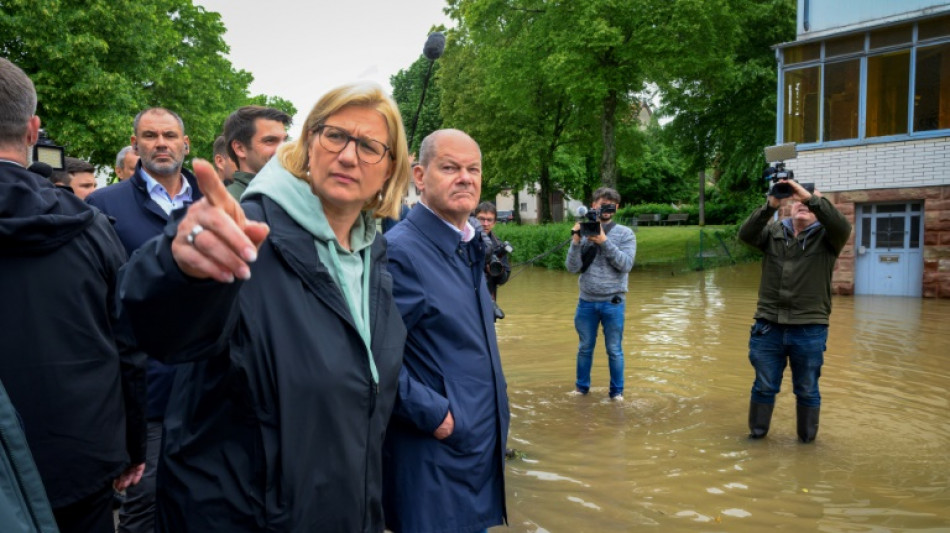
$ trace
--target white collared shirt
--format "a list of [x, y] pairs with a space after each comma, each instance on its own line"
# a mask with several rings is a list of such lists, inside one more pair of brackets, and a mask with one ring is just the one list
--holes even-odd
[[169, 214], [174, 210], [182, 207], [192, 200], [192, 189], [189, 181], [181, 174], [182, 186], [176, 197], [172, 198], [163, 185], [158, 182], [147, 173], [143, 167], [141, 172], [146, 182], [148, 191], [151, 199], [162, 208], [165, 213]]
[[461, 230], [440, 216], [427, 206], [423, 201], [418, 202], [435, 215], [459, 235], [461, 242], [470, 242], [475, 236], [475, 229], [467, 220], [463, 229]]

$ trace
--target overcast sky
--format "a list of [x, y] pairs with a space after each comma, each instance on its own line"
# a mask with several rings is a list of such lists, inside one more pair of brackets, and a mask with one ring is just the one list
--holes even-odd
[[444, 14], [445, 0], [369, 0], [359, 1], [337, 0], [195, 0], [195, 4], [220, 14], [227, 31], [225, 38], [230, 48], [228, 56], [235, 68], [246, 70], [254, 76], [250, 93], [279, 96], [291, 101], [299, 111], [289, 132], [297, 137], [302, 123], [317, 99], [330, 89], [345, 83], [362, 80], [376, 81], [391, 93], [390, 77], [408, 66], [420, 56], [430, 29], [439, 23], [451, 28], [451, 20]]

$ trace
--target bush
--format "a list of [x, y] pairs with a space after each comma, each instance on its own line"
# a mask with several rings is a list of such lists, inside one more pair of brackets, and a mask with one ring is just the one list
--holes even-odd
[[535, 265], [557, 270], [563, 270], [570, 238], [570, 232], [574, 222], [566, 222], [540, 225], [524, 225], [502, 224], [496, 225], [493, 231], [501, 240], [509, 242], [513, 249], [510, 259], [512, 265], [519, 264], [534, 259]]
[[[763, 200], [760, 196], [753, 197], [738, 197], [725, 201], [707, 201], [705, 205], [705, 225], [731, 225], [741, 223]], [[684, 204], [677, 208], [669, 204], [647, 203], [621, 207], [618, 211], [616, 216], [623, 221], [634, 221], [642, 214], [660, 214], [664, 220], [668, 214], [679, 213], [685, 213], [689, 215], [687, 224], [692, 225], [698, 224], [699, 216], [699, 209], [697, 204]]]

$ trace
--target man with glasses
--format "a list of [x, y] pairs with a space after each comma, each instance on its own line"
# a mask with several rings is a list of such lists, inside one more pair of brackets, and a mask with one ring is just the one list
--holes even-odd
[[780, 389], [785, 368], [790, 365], [796, 404], [797, 434], [802, 443], [812, 442], [817, 436], [821, 399], [818, 385], [826, 344], [831, 306], [831, 285], [835, 262], [851, 235], [851, 223], [816, 188], [809, 189], [793, 180], [782, 180], [791, 189], [789, 218], [774, 220], [776, 211], [782, 206], [783, 200], [775, 196], [772, 189], [765, 204], [757, 208], [739, 228], [738, 238], [764, 254], [757, 306], [749, 342], [749, 360], [755, 370], [748, 420], [751, 439], [761, 439], [768, 433], [776, 396]]
[[495, 205], [490, 202], [483, 202], [476, 207], [475, 216], [476, 220], [481, 227], [481, 232], [487, 248], [485, 266], [486, 282], [492, 299], [495, 303], [495, 319], [501, 319], [505, 316], [497, 304], [497, 287], [506, 283], [511, 271], [508, 255], [509, 247], [508, 243], [500, 241], [492, 231], [497, 221], [497, 211]]

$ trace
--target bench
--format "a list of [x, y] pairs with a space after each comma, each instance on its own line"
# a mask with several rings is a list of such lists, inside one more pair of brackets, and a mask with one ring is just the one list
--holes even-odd
[[671, 224], [675, 224], [680, 225], [688, 222], [689, 215], [685, 213], [677, 213], [673, 214], [669, 214], [663, 222], [666, 225]]
[[661, 214], [641, 214], [637, 219], [637, 225], [650, 225], [661, 222]]

